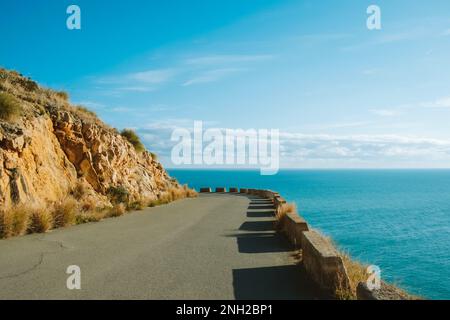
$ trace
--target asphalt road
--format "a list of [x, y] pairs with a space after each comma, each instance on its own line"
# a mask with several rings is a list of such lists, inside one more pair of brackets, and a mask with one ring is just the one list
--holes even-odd
[[[300, 267], [294, 264], [293, 250], [283, 238], [274, 232], [270, 206], [267, 202], [242, 195], [210, 194], [194, 199], [185, 199], [168, 205], [128, 214], [119, 218], [107, 219], [101, 222], [70, 227], [53, 231], [49, 233], [32, 235], [0, 241], [0, 299], [251, 299], [310, 299], [319, 297], [303, 275]], [[81, 273], [81, 290], [69, 290], [66, 285], [67, 278], [66, 269], [72, 265], [80, 266]]]

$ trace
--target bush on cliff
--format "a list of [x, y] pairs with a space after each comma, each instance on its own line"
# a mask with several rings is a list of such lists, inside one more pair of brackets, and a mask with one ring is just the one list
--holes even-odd
[[18, 205], [6, 211], [0, 212], [0, 238], [8, 238], [10, 237], [24, 235], [28, 228], [30, 221], [30, 217], [29, 210], [26, 206], [22, 205]]
[[125, 214], [126, 212], [126, 206], [123, 204], [125, 203], [118, 203], [120, 204], [116, 204], [113, 208], [111, 208], [108, 214], [108, 217], [119, 217]]
[[44, 233], [51, 229], [53, 226], [53, 217], [50, 211], [46, 208], [31, 208], [30, 211], [30, 223], [28, 231], [28, 233]]
[[55, 91], [54, 94], [65, 101], [68, 101], [69, 99], [69, 94], [67, 92], [63, 91]]
[[55, 205], [52, 213], [54, 221], [54, 225], [56, 228], [69, 226], [72, 225], [76, 222], [76, 217], [78, 210], [77, 201], [71, 197], [67, 197], [60, 202]]
[[127, 189], [125, 187], [121, 186], [111, 186], [108, 190], [108, 194], [110, 199], [112, 203], [116, 204], [125, 203], [123, 204], [128, 204], [129, 200], [129, 193]]
[[146, 149], [145, 148], [137, 134], [132, 130], [130, 129], [125, 129], [121, 131], [121, 135], [132, 144], [137, 152], [142, 152]]
[[2, 119], [8, 121], [12, 121], [14, 120], [20, 116], [22, 112], [22, 108], [19, 101], [13, 96], [5, 92], [0, 92], [0, 119]]

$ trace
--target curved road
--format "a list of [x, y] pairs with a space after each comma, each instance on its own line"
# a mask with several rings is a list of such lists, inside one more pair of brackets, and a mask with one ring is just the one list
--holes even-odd
[[[0, 241], [0, 299], [230, 299], [311, 299], [319, 296], [305, 279], [300, 267], [295, 264], [293, 250], [284, 239], [273, 231], [272, 206], [265, 200], [253, 198], [246, 195], [216, 194], [206, 194], [194, 199], [185, 199], [168, 205], [132, 213], [119, 218], [107, 219], [101, 222], [76, 226], [43, 234], [32, 235]], [[68, 290], [66, 286], [66, 268], [72, 264], [81, 268], [81, 290]]]

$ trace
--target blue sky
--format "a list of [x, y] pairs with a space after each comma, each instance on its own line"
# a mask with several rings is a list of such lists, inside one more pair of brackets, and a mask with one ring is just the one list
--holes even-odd
[[[134, 128], [140, 133], [148, 148], [160, 154], [163, 163], [170, 167], [170, 132], [177, 127], [192, 128], [194, 120], [203, 120], [209, 127], [281, 129], [281, 164], [285, 167], [366, 168], [450, 167], [450, 2], [445, 0], [387, 1], [342, 0], [338, 1], [273, 0], [181, 1], [113, 1], [89, 0], [55, 1], [47, 0], [33, 1], [17, 0], [0, 3], [0, 28], [4, 45], [0, 51], [0, 65], [17, 70], [48, 86], [69, 91], [73, 103], [83, 104], [96, 111], [103, 120], [118, 128]], [[70, 31], [66, 27], [66, 7], [71, 4], [80, 5], [82, 15], [82, 29]], [[366, 28], [366, 8], [372, 4], [379, 5], [382, 15], [382, 30], [371, 31]]]

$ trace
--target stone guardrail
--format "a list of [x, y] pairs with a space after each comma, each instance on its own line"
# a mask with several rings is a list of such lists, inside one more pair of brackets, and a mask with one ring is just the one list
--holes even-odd
[[350, 291], [350, 281], [345, 266], [341, 257], [330, 241], [315, 231], [305, 231], [302, 235], [302, 253], [303, 265], [307, 273], [314, 282], [318, 284], [321, 289], [329, 294], [333, 295], [337, 290]]
[[[348, 287], [349, 281], [342, 259], [335, 248], [322, 236], [314, 231], [310, 231], [308, 224], [297, 212], [290, 212], [283, 214], [287, 201], [277, 192], [266, 190], [241, 188], [239, 193], [251, 195], [267, 199], [272, 201], [274, 205], [274, 215], [277, 219], [278, 230], [283, 233], [292, 244], [297, 248], [302, 250], [302, 257], [305, 270], [309, 277], [316, 282], [321, 289], [333, 295], [335, 288]], [[224, 188], [216, 188], [216, 192], [226, 192]], [[234, 192], [237, 188], [230, 188], [230, 192]], [[210, 188], [202, 188], [201, 190], [210, 190]]]

